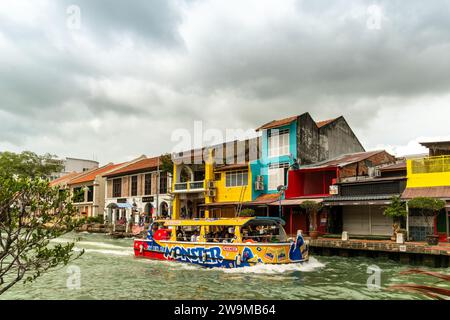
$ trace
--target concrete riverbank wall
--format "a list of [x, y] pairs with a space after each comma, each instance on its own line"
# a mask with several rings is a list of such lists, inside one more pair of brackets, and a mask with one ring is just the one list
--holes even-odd
[[353, 240], [343, 241], [339, 239], [317, 239], [313, 240], [308, 240], [311, 254], [329, 256], [336, 255], [346, 257], [355, 257], [359, 256], [370, 257], [378, 259], [390, 259], [403, 264], [441, 268], [448, 268], [450, 257], [450, 244], [444, 243], [437, 246], [430, 246], [425, 243], [408, 242], [404, 244], [398, 244], [392, 241], [362, 240]]

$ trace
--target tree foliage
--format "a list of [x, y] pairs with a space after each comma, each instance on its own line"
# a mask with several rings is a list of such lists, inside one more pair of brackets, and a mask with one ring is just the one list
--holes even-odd
[[73, 253], [74, 243], [50, 243], [51, 240], [71, 231], [81, 223], [76, 218], [76, 210], [72, 205], [69, 193], [50, 186], [48, 181], [43, 179], [53, 172], [57, 171], [58, 167], [48, 161], [53, 157], [36, 157], [30, 153], [23, 153], [19, 155], [4, 152], [0, 156], [0, 295], [21, 281], [32, 281], [50, 269], [66, 264], [80, 256], [83, 252]]
[[425, 197], [416, 197], [418, 198], [411, 199], [408, 203], [409, 208], [423, 210], [421, 211], [427, 212], [428, 210], [428, 213], [433, 214], [445, 208], [446, 204], [443, 200]]
[[310, 231], [317, 231], [317, 214], [322, 208], [322, 204], [317, 202], [308, 200], [309, 201], [305, 201], [299, 206], [307, 212], [309, 218], [310, 224], [312, 230]]
[[171, 174], [173, 173], [174, 164], [173, 163], [171, 154], [165, 154], [161, 156], [160, 157], [161, 161], [160, 170]]
[[433, 223], [434, 219], [441, 210], [445, 208], [446, 202], [442, 200], [433, 198], [425, 197], [416, 197], [418, 198], [411, 199], [408, 203], [409, 208], [418, 210], [425, 219], [429, 229], [433, 229]]
[[255, 210], [248, 208], [241, 210], [239, 214], [239, 217], [254, 217], [255, 215]]
[[59, 172], [63, 169], [62, 163], [57, 160], [55, 156], [50, 154], [38, 155], [32, 152], [26, 151], [21, 153], [3, 152], [0, 153], [0, 175], [6, 176], [9, 175], [15, 175], [20, 177], [35, 178], [49, 178], [52, 173]]
[[385, 216], [395, 218], [401, 217], [405, 217], [407, 216], [406, 203], [401, 201], [400, 197], [399, 196], [395, 196], [391, 198], [391, 203], [385, 208], [384, 213]]

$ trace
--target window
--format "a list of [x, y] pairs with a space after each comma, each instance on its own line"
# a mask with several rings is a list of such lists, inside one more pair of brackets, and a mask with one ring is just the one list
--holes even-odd
[[87, 201], [89, 202], [93, 202], [94, 191], [94, 187], [93, 186], [89, 186], [87, 190]]
[[268, 189], [271, 190], [277, 190], [278, 186], [282, 185], [286, 187], [287, 181], [287, 173], [289, 169], [289, 163], [278, 163], [274, 164], [270, 164], [268, 172], [269, 176]]
[[227, 172], [226, 175], [226, 187], [233, 187], [244, 186], [248, 185], [248, 171], [235, 171], [231, 172]]
[[122, 192], [121, 191], [122, 183], [122, 179], [120, 178], [113, 180], [113, 197], [116, 198], [121, 197]]
[[132, 176], [131, 179], [131, 196], [137, 196], [138, 182], [138, 177], [136, 176]]
[[150, 195], [152, 193], [151, 190], [152, 185], [151, 180], [151, 174], [145, 174], [144, 189], [144, 194], [146, 195]]
[[160, 188], [159, 193], [162, 194], [163, 194], [167, 193], [167, 174], [166, 172], [162, 172], [161, 174], [160, 172]]
[[276, 129], [274, 130], [270, 130], [268, 136], [268, 145], [269, 157], [273, 157], [285, 155], [289, 155], [290, 153], [289, 147], [290, 139], [290, 134], [289, 129], [284, 129], [280, 130]]
[[73, 202], [76, 203], [80, 203], [84, 202], [84, 192], [83, 188], [79, 187], [73, 189]]

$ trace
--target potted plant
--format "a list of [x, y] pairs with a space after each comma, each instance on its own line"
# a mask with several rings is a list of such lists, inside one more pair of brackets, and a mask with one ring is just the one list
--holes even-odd
[[239, 213], [239, 217], [254, 217], [255, 215], [255, 210], [247, 208], [247, 209], [240, 210], [242, 211]]
[[[426, 238], [429, 245], [437, 245], [439, 240], [439, 236], [434, 234], [434, 222], [439, 212], [440, 211], [445, 208], [446, 203], [443, 200], [426, 197], [418, 197], [409, 201], [408, 204], [409, 208], [419, 210], [421, 214], [425, 219], [428, 229], [428, 233]], [[432, 234], [429, 230], [433, 230]]]
[[402, 221], [403, 218], [407, 216], [406, 203], [401, 201], [399, 196], [395, 196], [391, 198], [391, 203], [385, 208], [384, 212], [383, 212], [385, 216], [390, 217], [393, 219], [393, 235], [391, 238], [392, 241], [396, 241], [397, 237], [397, 234], [400, 233]]
[[300, 206], [301, 208], [305, 210], [308, 216], [310, 224], [310, 228], [309, 235], [312, 239], [317, 239], [319, 234], [317, 230], [317, 213], [321, 210], [322, 206], [322, 204], [314, 201], [308, 201], [310, 200], [303, 202]]

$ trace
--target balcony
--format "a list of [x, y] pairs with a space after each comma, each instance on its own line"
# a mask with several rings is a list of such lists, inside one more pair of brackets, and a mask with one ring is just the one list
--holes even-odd
[[204, 192], [205, 190], [205, 181], [192, 181], [194, 182], [189, 182], [175, 183], [173, 193], [193, 193]]
[[407, 188], [422, 187], [450, 186], [450, 156], [439, 156], [437, 157], [429, 157], [407, 160], [407, 173], [408, 179]]

